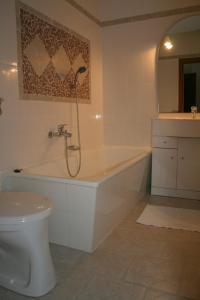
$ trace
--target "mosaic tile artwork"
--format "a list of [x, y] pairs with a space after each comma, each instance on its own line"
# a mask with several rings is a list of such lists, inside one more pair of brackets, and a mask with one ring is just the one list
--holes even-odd
[[[75, 102], [76, 94], [80, 103], [90, 103], [90, 44], [88, 40], [69, 29], [59, 24], [21, 3], [16, 1], [17, 17], [18, 54], [19, 85], [20, 99], [27, 100], [40, 100], [70, 102]], [[80, 66], [85, 66], [87, 71], [78, 75], [76, 85], [75, 82], [75, 75]]]

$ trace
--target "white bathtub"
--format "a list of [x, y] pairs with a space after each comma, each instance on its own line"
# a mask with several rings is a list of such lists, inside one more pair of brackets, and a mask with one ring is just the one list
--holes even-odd
[[[104, 147], [99, 150], [83, 151], [83, 155], [82, 166], [80, 174], [76, 179], [70, 179], [67, 173], [66, 166], [64, 158], [23, 169], [23, 173], [8, 173], [3, 182], [3, 190], [10, 191], [29, 191], [38, 193], [47, 196], [54, 203], [54, 209], [49, 221], [49, 237], [51, 242], [67, 246], [89, 252], [92, 252], [110, 233], [120, 222], [134, 206], [147, 192], [149, 181], [151, 152], [149, 148], [121, 147]], [[74, 165], [76, 161], [74, 156], [71, 156], [71, 161]]]

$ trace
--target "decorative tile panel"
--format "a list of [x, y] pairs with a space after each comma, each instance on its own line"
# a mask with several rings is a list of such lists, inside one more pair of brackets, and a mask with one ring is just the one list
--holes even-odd
[[66, 53], [66, 52], [62, 45], [52, 58], [52, 60], [55, 70], [62, 80], [64, 80], [65, 76], [67, 76], [71, 68], [71, 64], [69, 58], [69, 57]]
[[[76, 94], [80, 103], [90, 103], [90, 44], [88, 40], [71, 30], [59, 24], [29, 7], [17, 1], [16, 3], [17, 11], [17, 25], [18, 47], [18, 60], [20, 98], [26, 100], [40, 100], [70, 102], [75, 102]], [[77, 71], [82, 66], [86, 67], [86, 72], [79, 74], [77, 78], [76, 90], [75, 87], [75, 75]]]

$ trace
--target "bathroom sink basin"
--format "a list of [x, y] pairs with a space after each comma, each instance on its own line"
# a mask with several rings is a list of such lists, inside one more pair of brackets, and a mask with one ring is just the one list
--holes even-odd
[[154, 119], [152, 124], [153, 128], [153, 135], [164, 136], [176, 136], [183, 137], [200, 138], [200, 114], [197, 114], [196, 118], [194, 120], [191, 116], [191, 114], [183, 114], [182, 117], [180, 113], [180, 116], [169, 117], [167, 118], [163, 116], [158, 118]]
[[193, 121], [200, 120], [200, 113], [196, 113], [194, 117], [192, 113], [161, 113], [160, 115], [159, 113], [159, 118], [157, 119], [166, 120], [164, 119], [175, 120], [191, 120]]

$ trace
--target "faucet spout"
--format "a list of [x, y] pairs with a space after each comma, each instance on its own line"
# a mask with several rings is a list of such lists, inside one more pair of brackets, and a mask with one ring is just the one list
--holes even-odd
[[191, 106], [191, 108], [192, 118], [195, 119], [196, 117], [197, 110], [197, 106]]
[[48, 132], [48, 136], [49, 138], [58, 137], [64, 136], [65, 137], [70, 137], [73, 135], [65, 129], [66, 124], [59, 124], [57, 127], [57, 131], [54, 131], [52, 130]]
[[66, 130], [65, 130], [63, 135], [65, 136], [63, 137], [70, 138], [72, 137], [72, 133], [71, 133]]

